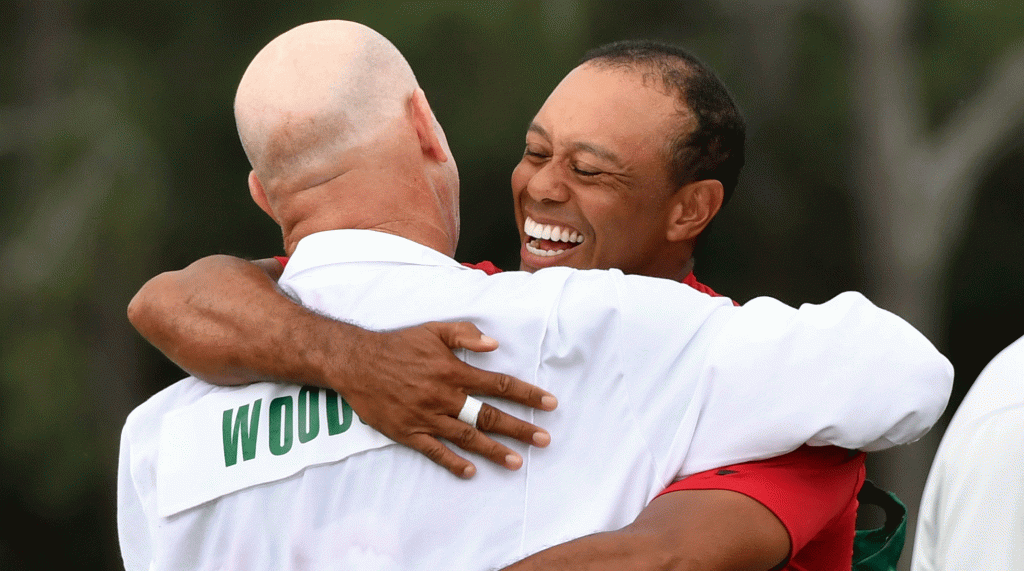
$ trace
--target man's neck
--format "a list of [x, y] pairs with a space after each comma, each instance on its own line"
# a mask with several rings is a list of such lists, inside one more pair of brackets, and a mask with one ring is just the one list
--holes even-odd
[[318, 232], [339, 229], [358, 229], [378, 231], [402, 237], [430, 248], [450, 257], [454, 257], [458, 236], [458, 228], [451, 228], [453, 224], [438, 207], [428, 180], [398, 180], [357, 171], [350, 171], [322, 185], [296, 193], [292, 196], [280, 219], [286, 254], [290, 254], [302, 238]]

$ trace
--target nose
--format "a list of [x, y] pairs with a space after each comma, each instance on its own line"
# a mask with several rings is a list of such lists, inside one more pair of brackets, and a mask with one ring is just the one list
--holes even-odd
[[550, 160], [541, 166], [528, 181], [526, 189], [531, 198], [538, 202], [566, 202], [569, 198], [569, 190], [559, 165], [556, 161]]

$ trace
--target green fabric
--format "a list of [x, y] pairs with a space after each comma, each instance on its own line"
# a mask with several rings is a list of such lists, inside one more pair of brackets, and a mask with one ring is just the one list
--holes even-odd
[[905, 542], [907, 518], [907, 509], [893, 493], [882, 490], [866, 480], [858, 496], [859, 505], [877, 505], [885, 511], [885, 522], [882, 527], [866, 530], [857, 530], [855, 535], [852, 571], [895, 571]]

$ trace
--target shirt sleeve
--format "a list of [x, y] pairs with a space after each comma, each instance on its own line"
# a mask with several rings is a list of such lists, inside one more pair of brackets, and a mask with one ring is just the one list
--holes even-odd
[[757, 298], [738, 308], [728, 308], [732, 316], [711, 341], [703, 370], [703, 410], [692, 436], [682, 476], [716, 467], [790, 452], [803, 443], [873, 451], [917, 440], [938, 420], [949, 398], [954, 374], [951, 364], [923, 335], [903, 319], [870, 303], [862, 294], [846, 292], [821, 305], [804, 304], [798, 310], [769, 298]]
[[[864, 462], [865, 454], [834, 447], [814, 447], [804, 446], [789, 454], [766, 460], [733, 465], [698, 473], [673, 483], [658, 495], [684, 490], [728, 490], [743, 494], [761, 503], [779, 519], [789, 534], [791, 542], [791, 554], [796, 554], [822, 533], [831, 524], [848, 513], [855, 519], [856, 512], [849, 509], [863, 483], [865, 471]], [[843, 545], [833, 545], [831, 550], [848, 554], [852, 548], [854, 522], [849, 522], [847, 537], [838, 537]]]
[[[737, 308], [728, 299], [711, 297], [676, 282], [613, 273], [579, 272], [567, 279], [558, 301], [559, 319], [549, 332], [552, 337], [588, 342], [592, 362], [596, 355], [609, 370], [619, 371], [631, 416], [631, 428], [644, 436], [664, 483], [714, 468], [786, 454], [805, 444], [872, 451], [914, 441], [932, 427], [944, 409], [952, 387], [952, 365], [920, 332], [901, 318], [878, 307], [856, 292], [846, 292], [824, 303], [792, 307], [772, 298], [757, 298]], [[566, 359], [582, 357], [567, 350], [558, 353]]]

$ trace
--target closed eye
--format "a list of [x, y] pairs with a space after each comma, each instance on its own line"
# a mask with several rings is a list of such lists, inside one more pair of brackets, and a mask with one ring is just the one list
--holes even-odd
[[596, 176], [603, 173], [600, 171], [594, 171], [582, 169], [577, 166], [573, 166], [572, 169], [576, 174], [581, 176], [588, 177]]

